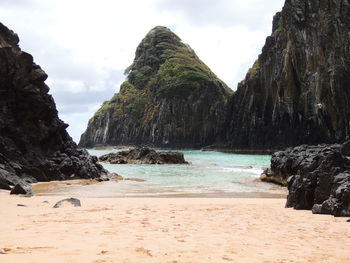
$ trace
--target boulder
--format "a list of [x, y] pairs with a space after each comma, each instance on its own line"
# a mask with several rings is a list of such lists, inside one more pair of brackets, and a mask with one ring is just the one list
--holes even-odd
[[348, 142], [342, 145], [338, 144], [330, 145], [325, 144], [313, 146], [303, 145], [278, 152], [272, 155], [271, 163], [270, 176], [280, 178], [280, 180], [287, 180], [289, 194], [287, 198], [286, 207], [292, 207], [296, 209], [308, 209], [317, 214], [331, 214], [335, 216], [350, 216], [350, 161], [347, 156], [343, 155], [344, 148], [348, 147]]
[[12, 189], [10, 193], [11, 195], [16, 194], [16, 195], [19, 194], [30, 196], [34, 195], [33, 194], [30, 184], [20, 183], [18, 184], [16, 184], [13, 189]]

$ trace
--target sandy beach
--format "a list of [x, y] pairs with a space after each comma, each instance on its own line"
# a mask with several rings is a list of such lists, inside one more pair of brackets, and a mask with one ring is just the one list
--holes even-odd
[[267, 263], [306, 262], [349, 262], [350, 240], [350, 224], [345, 221], [349, 218], [337, 218], [327, 215], [314, 215], [309, 211], [298, 211], [284, 208], [285, 199], [208, 198], [80, 198], [82, 207], [73, 207], [51, 208], [58, 201], [68, 196], [37, 196], [29, 198], [9, 195], [5, 192], [0, 192], [0, 263], [25, 262], [31, 263], [48, 262], [96, 263], [109, 262], [127, 263], [148, 262], [171, 263], [218, 262], [263, 262]]

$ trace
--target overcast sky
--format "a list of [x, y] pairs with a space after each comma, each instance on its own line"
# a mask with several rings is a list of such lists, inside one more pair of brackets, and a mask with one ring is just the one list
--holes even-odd
[[267, 36], [271, 33], [273, 15], [282, 8], [284, 0], [115, 0], [0, 0], [0, 21], [19, 35], [22, 50], [32, 54], [36, 63], [40, 65], [49, 76], [47, 83], [54, 98], [61, 118], [71, 126], [67, 130], [77, 143], [81, 134], [86, 128], [88, 120], [104, 101], [111, 98], [125, 78], [123, 72], [133, 61], [136, 47], [149, 30], [158, 25], [167, 26], [194, 49], [197, 54], [212, 70], [220, 78], [228, 84], [232, 89], [236, 89], [237, 83], [244, 78], [245, 74], [259, 54]]

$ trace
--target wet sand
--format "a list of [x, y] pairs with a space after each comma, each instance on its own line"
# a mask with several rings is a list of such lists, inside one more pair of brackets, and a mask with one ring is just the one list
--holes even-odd
[[91, 262], [95, 263], [110, 262], [126, 263], [149, 262], [169, 263], [240, 262], [278, 263], [285, 262], [349, 262], [350, 234], [350, 223], [346, 222], [347, 218], [335, 218], [331, 216], [312, 215], [311, 211], [298, 211], [284, 208], [285, 199], [206, 198], [81, 198], [82, 207], [73, 207], [51, 208], [57, 201], [71, 196], [35, 196], [30, 198], [11, 196], [6, 192], [0, 192], [0, 263], [15, 262], [61, 262]]
[[[112, 198], [119, 197], [141, 197], [174, 198], [286, 198], [287, 194], [287, 188], [270, 184], [270, 191], [254, 192], [202, 192], [195, 193], [174, 191], [170, 193], [168, 189], [163, 189], [159, 187], [152, 187], [152, 183], [136, 178], [126, 178], [123, 180], [102, 182], [98, 182], [95, 180], [82, 180], [60, 181], [55, 181], [33, 184], [33, 192], [38, 196], [48, 196], [71, 195], [78, 197]], [[268, 183], [263, 183], [256, 179], [261, 184], [266, 184]]]

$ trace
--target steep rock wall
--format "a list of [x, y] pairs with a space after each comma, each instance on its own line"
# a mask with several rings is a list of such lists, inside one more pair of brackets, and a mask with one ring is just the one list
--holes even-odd
[[237, 90], [230, 100], [226, 123], [223, 127], [220, 142], [224, 147], [236, 149], [278, 149], [288, 146], [294, 146], [306, 143], [310, 144], [342, 142], [349, 138], [350, 118], [350, 5], [348, 0], [286, 0], [282, 12], [276, 14], [273, 21], [273, 34], [267, 38], [261, 54], [242, 82], [238, 86]]
[[0, 188], [9, 189], [14, 185], [18, 183], [82, 178], [96, 178], [107, 172], [97, 163], [97, 157], [92, 157], [84, 150], [78, 148], [66, 131], [68, 125], [59, 119], [53, 98], [48, 94], [49, 88], [44, 82], [48, 76], [39, 66], [34, 63], [31, 55], [20, 50], [18, 44], [19, 40], [17, 35], [0, 23]]

